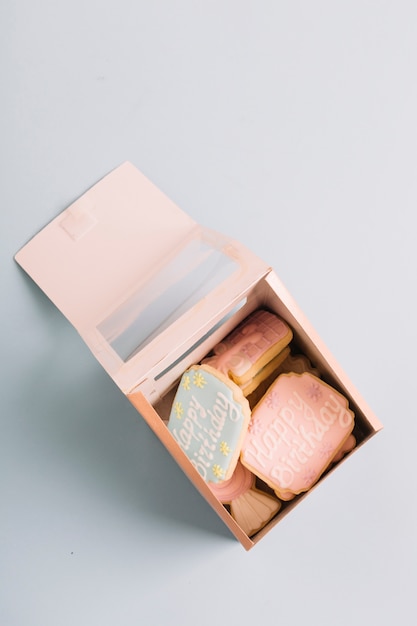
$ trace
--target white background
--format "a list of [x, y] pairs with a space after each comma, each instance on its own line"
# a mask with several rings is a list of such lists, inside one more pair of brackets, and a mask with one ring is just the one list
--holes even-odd
[[[415, 1], [174, 1], [2, 0], [0, 8], [1, 51], [0, 148], [1, 325], [2, 335], [1, 412], [0, 621], [3, 626], [91, 626], [248, 624], [415, 625], [416, 555], [416, 269], [415, 216], [417, 205], [417, 12]], [[13, 261], [13, 255], [26, 241], [97, 180], [123, 161], [129, 159], [195, 220], [237, 238], [272, 265], [386, 428], [355, 454], [249, 553], [236, 542], [101, 368], [71, 326]]]

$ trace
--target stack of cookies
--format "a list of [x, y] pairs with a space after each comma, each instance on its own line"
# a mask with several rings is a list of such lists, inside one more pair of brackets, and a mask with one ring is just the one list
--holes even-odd
[[353, 436], [354, 416], [345, 397], [321, 379], [306, 356], [292, 351], [293, 332], [286, 322], [272, 312], [262, 309], [254, 312], [223, 340], [201, 364], [191, 367], [183, 374], [172, 406], [168, 428], [193, 465], [248, 536], [254, 535], [275, 516], [284, 502], [310, 489], [328, 467], [357, 445]]

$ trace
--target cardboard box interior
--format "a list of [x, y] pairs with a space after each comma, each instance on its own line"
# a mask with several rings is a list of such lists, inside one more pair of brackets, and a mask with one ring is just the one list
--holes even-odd
[[[221, 517], [245, 548], [249, 549], [263, 537], [304, 498], [311, 494], [317, 485], [341, 463], [380, 429], [380, 424], [312, 328], [274, 272], [270, 271], [254, 285], [250, 289], [244, 296], [238, 309], [220, 326], [216, 325], [214, 332], [208, 334], [207, 328], [201, 329], [202, 336], [206, 338], [195, 347], [190, 346], [183, 359], [176, 362], [170, 371], [171, 377], [169, 384], [152, 409], [141, 393], [134, 390], [128, 396], [192, 481]], [[353, 433], [357, 442], [355, 449], [340, 461], [329, 467], [315, 486], [307, 492], [298, 496], [294, 500], [284, 503], [275, 517], [261, 530], [252, 537], [248, 537], [229, 514], [229, 508], [217, 501], [206, 484], [184, 455], [166, 427], [178, 383], [183, 371], [191, 365], [202, 360], [216, 344], [253, 311], [260, 308], [265, 308], [276, 313], [290, 325], [294, 333], [291, 349], [294, 353], [303, 353], [319, 371], [322, 379], [348, 398], [349, 405], [355, 414], [355, 425]], [[257, 487], [269, 494], [274, 492], [264, 483], [257, 478]], [[176, 378], [172, 383], [172, 374]]]

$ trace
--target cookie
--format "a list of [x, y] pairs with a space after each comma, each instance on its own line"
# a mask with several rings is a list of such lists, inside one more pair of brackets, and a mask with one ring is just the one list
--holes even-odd
[[347, 454], [356, 447], [356, 438], [355, 438], [352, 433], [345, 442], [342, 447], [339, 451], [332, 459], [332, 463], [338, 462], [339, 461]]
[[[246, 396], [254, 390], [253, 382], [256, 378], [256, 384], [271, 374], [271, 370], [268, 365], [274, 360], [291, 341], [293, 334], [288, 325], [276, 315], [266, 310], [257, 310], [248, 317], [221, 342], [213, 348], [214, 355], [203, 361], [229, 377], [244, 390], [246, 385]], [[276, 369], [279, 363], [275, 362], [272, 368]], [[248, 386], [252, 381], [252, 386]]]
[[274, 516], [281, 509], [281, 503], [275, 498], [261, 491], [255, 487], [255, 476], [239, 462], [231, 478], [221, 483], [210, 485], [211, 490], [222, 503], [229, 505], [231, 515], [248, 536], [251, 536], [263, 528]]
[[313, 367], [309, 359], [305, 355], [301, 354], [296, 354], [290, 353], [287, 357], [278, 368], [277, 372], [277, 376], [282, 373], [296, 373], [301, 374], [305, 372], [308, 372], [320, 378], [318, 368]]
[[296, 374], [281, 374], [271, 386], [264, 397], [256, 406], [242, 447], [241, 460], [246, 467], [270, 486], [282, 500], [286, 500], [311, 488], [336, 456], [344, 447], [354, 428], [354, 413], [349, 409], [347, 399], [335, 389], [310, 373]]
[[279, 354], [270, 361], [250, 379], [244, 384], [240, 386], [246, 398], [253, 393], [263, 383], [270, 378], [275, 379], [277, 376], [277, 371], [290, 354], [290, 350], [289, 347], [285, 347]]
[[247, 430], [250, 418], [249, 405], [241, 390], [226, 376], [207, 365], [196, 365], [187, 370], [182, 377], [173, 402], [168, 424], [168, 428], [183, 451], [206, 482], [215, 483], [231, 478], [239, 457], [242, 442]]
[[[333, 458], [332, 457], [329, 465], [333, 465], [335, 463], [339, 461], [349, 452], [356, 446], [356, 438], [351, 433], [341, 448]], [[295, 494], [291, 492], [283, 492], [281, 491], [279, 496], [281, 500], [287, 501], [292, 500], [295, 496]]]
[[309, 372], [319, 377], [319, 373], [317, 369], [313, 367], [308, 358], [302, 354], [292, 354], [289, 347], [286, 347], [281, 353], [278, 358], [276, 367], [271, 372], [271, 373], [248, 393], [246, 391], [246, 386], [243, 390], [244, 394], [248, 399], [249, 403], [252, 409], [257, 404], [277, 377], [283, 373], [300, 373]]

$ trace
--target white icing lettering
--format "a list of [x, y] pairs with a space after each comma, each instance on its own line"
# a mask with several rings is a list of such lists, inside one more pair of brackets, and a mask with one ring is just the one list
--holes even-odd
[[295, 417], [293, 412], [289, 407], [285, 406], [280, 410], [279, 414], [280, 416], [289, 427], [293, 430], [295, 434], [299, 434], [298, 428], [296, 424]]
[[219, 436], [220, 438], [221, 432], [219, 431], [214, 431], [211, 429], [209, 429], [203, 428], [203, 431], [207, 434], [208, 434], [211, 439], [211, 441], [215, 444], [217, 443]]
[[[259, 464], [263, 468], [267, 467], [266, 466], [265, 460], [270, 460], [272, 457], [271, 451], [264, 447], [261, 447], [260, 443], [255, 439], [250, 442], [250, 446], [245, 450], [245, 456], [252, 456]], [[262, 443], [266, 444], [264, 441]]]
[[291, 444], [290, 439], [286, 436], [289, 435], [289, 431], [286, 425], [282, 423], [279, 417], [274, 419], [270, 426], [271, 428], [276, 434], [278, 438], [278, 442], [283, 442], [290, 447]]
[[227, 398], [222, 392], [218, 392], [216, 402], [218, 402], [223, 409], [227, 411], [227, 415], [232, 422], [238, 422], [241, 417], [241, 413], [238, 409], [236, 405]]
[[202, 432], [198, 432], [198, 437], [209, 450], [214, 451], [215, 451], [216, 447], [216, 445], [214, 444], [210, 444], [209, 440], [206, 438]]
[[333, 425], [334, 423], [337, 419], [337, 415], [333, 412], [325, 405], [325, 406], [321, 407], [320, 410], [320, 416], [325, 424], [329, 426]]
[[250, 438], [244, 453], [245, 459], [253, 459], [257, 466], [263, 469], [279, 485], [282, 490], [290, 489], [297, 476], [307, 475], [307, 467], [319, 446], [330, 429], [336, 425], [344, 429], [352, 425], [353, 418], [351, 414], [335, 396], [331, 394], [328, 401], [315, 411], [297, 392], [293, 392], [286, 405], [280, 408], [276, 416], [268, 425], [267, 429], [261, 434]]
[[189, 407], [190, 405], [190, 408], [194, 409], [199, 412], [200, 416], [203, 420], [206, 416], [206, 411], [202, 405], [197, 400], [194, 395], [191, 396]]
[[206, 465], [205, 460], [203, 457], [207, 457], [208, 460], [207, 467], [213, 459], [214, 455], [208, 450], [206, 448], [203, 444], [199, 449], [198, 453], [194, 453], [197, 454], [201, 455], [197, 458]]
[[297, 438], [292, 441], [293, 447], [290, 453], [290, 456], [295, 457], [298, 462], [303, 464], [307, 463], [313, 452], [310, 448], [308, 455], [304, 449], [306, 443], [303, 441], [300, 442]]
[[198, 437], [194, 431], [194, 421], [186, 417], [183, 422], [182, 427], [177, 434], [176, 428], [172, 431], [177, 441], [182, 448], [187, 451], [193, 439], [198, 441]]
[[195, 395], [189, 395], [184, 408], [184, 419], [180, 422], [171, 422], [171, 431], [178, 444], [187, 454], [195, 467], [205, 479], [208, 474], [208, 470], [214, 463], [225, 464], [226, 460], [219, 447], [220, 438], [227, 436], [227, 445], [233, 444], [229, 439], [233, 430], [228, 435], [224, 435], [226, 424], [240, 421], [242, 417], [240, 407], [219, 390], [212, 395], [208, 394], [204, 396], [205, 406], [199, 402], [199, 392], [195, 390]]
[[308, 458], [310, 458], [314, 453], [314, 449], [311, 448], [308, 443], [303, 439], [302, 439], [298, 441], [299, 447], [298, 449], [300, 453], [304, 455]]
[[225, 414], [220, 415], [215, 409], [212, 413], [212, 411], [208, 410], [208, 414], [210, 417], [210, 421], [211, 425], [217, 432], [221, 432], [224, 426], [225, 420]]
[[325, 434], [328, 430], [330, 426], [323, 426], [316, 417], [314, 420], [311, 420], [314, 426], [314, 430], [309, 432], [306, 429], [301, 423], [300, 428], [300, 433], [301, 435], [313, 450], [316, 448], [317, 443], [321, 442]]
[[201, 424], [199, 423], [195, 409], [190, 407], [187, 411], [187, 417], [193, 421], [198, 427], [198, 428], [202, 428]]
[[292, 485], [294, 478], [294, 474], [292, 470], [285, 466], [275, 465], [272, 469], [270, 473], [272, 478], [275, 479], [283, 490], [288, 489]]

